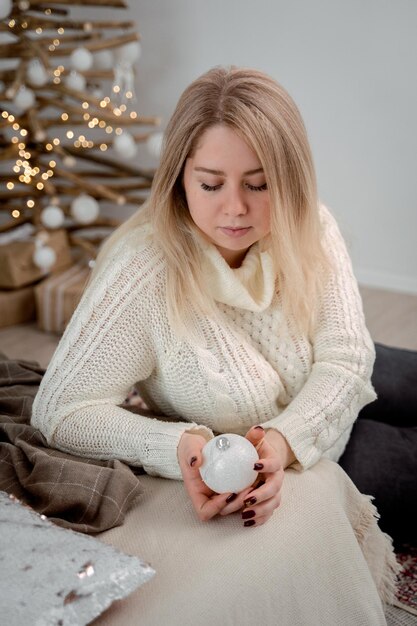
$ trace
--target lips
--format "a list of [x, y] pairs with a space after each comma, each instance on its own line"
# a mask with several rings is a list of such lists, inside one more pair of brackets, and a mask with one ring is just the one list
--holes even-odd
[[219, 230], [224, 234], [228, 236], [228, 237], [237, 238], [241, 237], [247, 234], [251, 229], [251, 227], [230, 227], [226, 226], [228, 227], [220, 227]]

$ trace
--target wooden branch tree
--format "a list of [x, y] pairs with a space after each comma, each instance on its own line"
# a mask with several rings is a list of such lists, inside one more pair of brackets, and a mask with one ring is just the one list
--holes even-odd
[[[104, 8], [127, 9], [125, 0], [62, 0], [51, 2], [44, 0], [0, 0], [0, 58], [7, 59], [0, 70], [0, 211], [8, 217], [0, 222], [0, 231], [5, 231], [29, 221], [38, 229], [53, 228], [44, 209], [51, 206], [61, 212], [64, 227], [71, 231], [87, 226], [119, 223], [101, 218], [99, 211], [100, 203], [108, 199], [117, 206], [143, 203], [152, 182], [153, 172], [139, 169], [132, 164], [132, 156], [137, 144], [146, 143], [151, 135], [160, 140], [160, 134], [142, 127], [156, 127], [160, 122], [159, 118], [139, 116], [134, 108], [134, 89], [132, 85], [132, 68], [139, 51], [139, 37], [133, 22], [105, 20]], [[71, 5], [95, 7], [99, 20], [75, 21], [70, 16]], [[74, 202], [81, 194], [99, 205], [93, 220], [87, 216], [83, 219], [81, 203], [75, 213]], [[69, 240], [75, 245], [80, 245], [80, 239], [74, 236]], [[104, 50], [107, 64], [98, 61]]]

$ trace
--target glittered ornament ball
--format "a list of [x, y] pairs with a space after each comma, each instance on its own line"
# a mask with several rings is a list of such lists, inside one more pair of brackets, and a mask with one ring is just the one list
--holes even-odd
[[11, 12], [12, 6], [12, 1], [10, 0], [0, 0], [0, 19], [4, 19], [4, 18], [8, 17]]
[[97, 218], [99, 214], [100, 210], [98, 202], [93, 197], [86, 194], [81, 194], [71, 202], [71, 215], [78, 223], [83, 224], [88, 224], [94, 222]]
[[24, 87], [26, 86], [21, 86], [17, 92], [13, 100], [14, 104], [20, 112], [24, 112], [33, 106], [35, 102], [35, 97], [34, 93], [31, 89]]
[[63, 225], [65, 217], [63, 212], [61, 208], [54, 205], [48, 205], [42, 212], [40, 218], [42, 223], [46, 228], [53, 229], [59, 228]]
[[40, 87], [45, 85], [48, 81], [48, 74], [44, 66], [39, 59], [35, 58], [29, 61], [26, 72], [29, 83], [34, 86]]
[[69, 74], [65, 78], [65, 85], [69, 88], [78, 91], [84, 91], [87, 82], [85, 76], [74, 70], [71, 70]]
[[34, 264], [42, 270], [46, 272], [50, 270], [56, 261], [56, 253], [51, 247], [47, 246], [40, 246], [35, 249], [33, 256], [33, 260]]
[[207, 443], [202, 450], [203, 462], [199, 470], [202, 479], [207, 486], [215, 492], [220, 493], [232, 492], [237, 493], [249, 486], [256, 480], [258, 472], [253, 469], [254, 464], [259, 460], [257, 450], [249, 440], [239, 435], [229, 433], [216, 436]]
[[72, 69], [79, 71], [84, 71], [88, 70], [92, 67], [93, 63], [93, 56], [91, 52], [86, 48], [80, 47], [73, 51], [70, 56], [70, 64]]
[[137, 150], [137, 146], [133, 137], [130, 133], [125, 131], [121, 134], [116, 136], [113, 142], [113, 146], [117, 153], [121, 156], [127, 158], [131, 158], [136, 155]]

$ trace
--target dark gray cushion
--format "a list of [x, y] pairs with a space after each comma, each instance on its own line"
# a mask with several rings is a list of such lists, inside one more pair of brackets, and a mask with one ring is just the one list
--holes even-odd
[[395, 348], [375, 343], [376, 357], [372, 381], [378, 396], [377, 400], [362, 409], [354, 426], [347, 447], [339, 462], [361, 492], [374, 496], [374, 503], [380, 514], [380, 527], [392, 537], [395, 544], [410, 543], [417, 545], [417, 516], [414, 511], [417, 500], [417, 352]]

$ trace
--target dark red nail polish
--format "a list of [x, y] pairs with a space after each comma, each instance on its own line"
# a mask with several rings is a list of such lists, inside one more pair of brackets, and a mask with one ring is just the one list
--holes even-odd
[[248, 520], [244, 522], [244, 526], [247, 527], [255, 525], [255, 520]]
[[265, 429], [261, 426], [256, 426], [255, 429], [258, 429], [263, 430]]
[[193, 456], [190, 461], [190, 466], [193, 467], [193, 466], [197, 460], [197, 457], [195, 456]]
[[264, 468], [264, 465], [261, 463], [255, 463], [254, 466], [254, 470], [260, 470]]
[[237, 496], [237, 494], [235, 493], [233, 493], [226, 498], [226, 503], [229, 503], [233, 501]]
[[248, 511], [244, 511], [242, 514], [242, 519], [248, 519], [254, 517], [255, 517], [256, 513], [254, 510], [250, 510]]
[[252, 497], [244, 501], [245, 508], [251, 505], [254, 505], [257, 501], [258, 500], [254, 497]]

